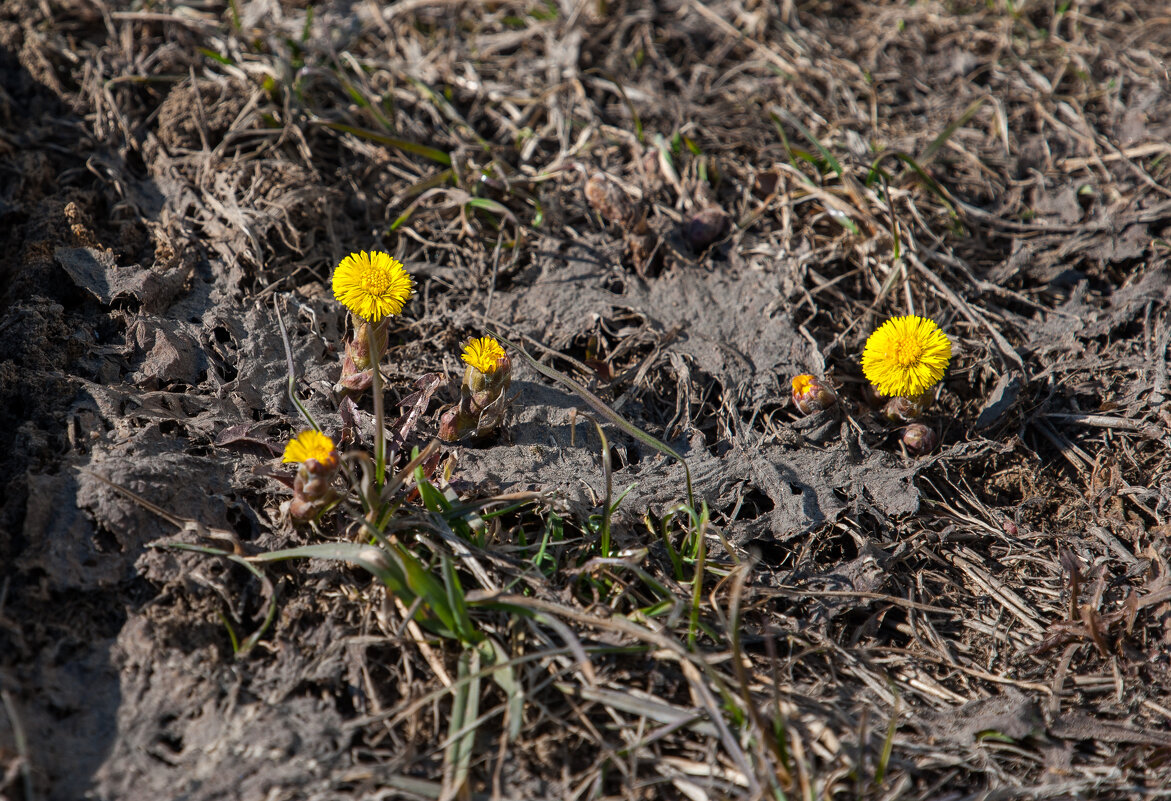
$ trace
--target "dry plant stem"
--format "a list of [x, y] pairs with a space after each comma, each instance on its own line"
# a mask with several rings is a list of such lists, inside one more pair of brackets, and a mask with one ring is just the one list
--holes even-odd
[[19, 769], [21, 773], [25, 800], [31, 801], [35, 798], [33, 787], [31, 763], [28, 751], [28, 743], [23, 724], [17, 713], [16, 707], [9, 692], [5, 690], [0, 693], [0, 698], [9, 721], [18, 758]]
[[792, 777], [784, 763], [784, 755], [775, 737], [769, 736], [769, 729], [760, 713], [760, 709], [751, 696], [750, 688], [752, 683], [744, 664], [747, 657], [742, 650], [741, 637], [741, 606], [746, 578], [755, 565], [754, 561], [741, 564], [734, 570], [730, 598], [728, 627], [733, 666], [743, 703], [757, 729], [762, 742], [774, 755], [777, 778], [784, 788], [788, 789], [792, 784]]
[[450, 688], [453, 682], [446, 670], [442, 661], [435, 652], [428, 644], [428, 639], [413, 618], [413, 613], [404, 605], [397, 595], [394, 599], [395, 606], [406, 622], [406, 627], [411, 638], [420, 651], [431, 668], [446, 688]]
[[274, 294], [274, 309], [277, 317], [279, 329], [286, 356], [288, 379], [288, 396], [290, 401], [310, 427], [315, 431], [321, 431], [320, 427], [300, 401], [296, 393], [296, 371], [290, 342], [279, 304]]
[[140, 506], [180, 529], [184, 534], [230, 545], [233, 553], [237, 555], [243, 555], [244, 551], [237, 535], [230, 530], [208, 527], [196, 520], [177, 516], [96, 472], [84, 467], [79, 467], [78, 470], [98, 480], [107, 486], [125, 496]]

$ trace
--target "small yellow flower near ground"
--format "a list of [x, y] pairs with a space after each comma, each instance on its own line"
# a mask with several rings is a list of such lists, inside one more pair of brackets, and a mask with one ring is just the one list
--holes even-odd
[[331, 438], [320, 432], [309, 429], [301, 432], [287, 444], [281, 463], [304, 463], [311, 460], [324, 464], [328, 464], [338, 459], [335, 445]]
[[796, 375], [792, 380], [792, 399], [797, 409], [804, 414], [812, 414], [831, 408], [837, 401], [837, 396], [829, 383], [809, 374]]
[[333, 274], [332, 285], [335, 298], [357, 316], [371, 323], [376, 323], [384, 317], [399, 314], [413, 292], [413, 279], [398, 260], [383, 252], [362, 252], [351, 254], [341, 261]]
[[506, 355], [502, 346], [493, 338], [489, 336], [471, 340], [465, 348], [461, 357], [463, 361], [478, 371], [485, 374], [491, 374], [497, 369], [498, 361]]
[[952, 354], [951, 343], [933, 320], [912, 315], [891, 318], [872, 333], [866, 343], [862, 359], [862, 365], [865, 376], [882, 394], [888, 396], [913, 398], [920, 395], [939, 381], [943, 376]]

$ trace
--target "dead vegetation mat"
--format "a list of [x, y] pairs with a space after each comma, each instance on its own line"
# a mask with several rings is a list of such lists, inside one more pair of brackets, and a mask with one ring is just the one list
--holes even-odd
[[[1136, 798], [1164, 794], [1171, 778], [1168, 305], [1171, 210], [1171, 22], [1162, 3], [493, 2], [125, 4], [0, 2], [0, 564], [0, 792], [11, 798]], [[452, 564], [471, 598], [516, 597], [530, 615], [479, 605], [475, 623], [512, 671], [507, 687], [456, 645], [408, 625], [413, 613], [358, 570], [310, 560], [265, 569], [263, 580], [226, 559], [156, 547], [191, 537], [77, 468], [91, 469], [177, 516], [231, 533], [248, 553], [348, 537], [340, 514], [315, 531], [282, 520], [279, 450], [299, 422], [285, 394], [286, 366], [275, 309], [289, 322], [301, 397], [332, 432], [343, 426], [333, 388], [344, 316], [328, 292], [331, 267], [354, 249], [387, 249], [415, 274], [419, 292], [393, 325], [387, 373], [392, 403], [429, 372], [457, 376], [459, 342], [493, 327], [685, 454], [711, 521], [682, 524], [683, 470], [618, 430], [607, 431], [616, 509], [610, 559], [597, 552], [606, 474], [599, 436], [575, 397], [521, 366], [508, 431], [488, 444], [447, 448], [453, 490], [469, 500], [536, 491], [541, 499], [495, 516], [475, 543], [400, 530], [409, 547]], [[887, 316], [913, 312], [937, 319], [957, 350], [930, 415], [943, 441], [936, 453], [912, 459], [862, 402], [858, 357], [866, 335]], [[829, 376], [841, 390], [843, 414], [800, 418], [788, 400], [788, 380], [799, 371]], [[441, 387], [410, 443], [425, 444], [454, 389]], [[479, 714], [454, 733], [447, 721], [470, 686]], [[691, 531], [706, 543], [705, 561], [676, 561]]]

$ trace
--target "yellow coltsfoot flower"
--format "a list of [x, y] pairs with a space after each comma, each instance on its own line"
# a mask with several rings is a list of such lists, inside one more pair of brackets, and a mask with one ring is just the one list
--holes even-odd
[[803, 414], [808, 415], [831, 408], [837, 402], [837, 396], [829, 384], [812, 375], [802, 374], [792, 378], [792, 398], [797, 409]]
[[306, 463], [310, 461], [316, 461], [323, 464], [337, 461], [338, 457], [335, 445], [331, 438], [321, 432], [309, 429], [301, 432], [286, 445], [282, 461], [284, 463]]
[[912, 315], [890, 318], [870, 336], [866, 343], [862, 359], [862, 365], [865, 376], [885, 396], [916, 398], [938, 382], [943, 376], [952, 354], [951, 343], [933, 320]]
[[511, 361], [501, 345], [492, 337], [487, 336], [477, 339], [472, 339], [465, 348], [461, 358], [467, 365], [462, 386], [470, 393], [475, 405], [481, 409], [488, 407], [508, 389], [511, 379]]
[[340, 461], [333, 439], [318, 431], [305, 429], [287, 444], [282, 463], [299, 463], [293, 486], [294, 494], [287, 507], [291, 517], [300, 520], [311, 519], [334, 502], [338, 497], [331, 485], [339, 469]]
[[490, 374], [498, 369], [499, 360], [507, 357], [503, 348], [496, 340], [489, 336], [485, 336], [477, 339], [472, 339], [464, 349], [461, 359], [467, 364], [481, 373]]
[[332, 285], [335, 298], [356, 316], [370, 323], [376, 323], [385, 317], [399, 314], [413, 292], [413, 279], [398, 260], [383, 252], [367, 252], [363, 251], [351, 254], [341, 261], [333, 273]]
[[511, 381], [511, 360], [501, 345], [493, 337], [486, 336], [471, 340], [464, 348], [461, 358], [467, 365], [461, 386], [460, 402], [446, 410], [440, 418], [439, 439], [450, 442], [467, 439], [481, 439], [491, 434], [501, 424], [509, 403], [508, 392]]

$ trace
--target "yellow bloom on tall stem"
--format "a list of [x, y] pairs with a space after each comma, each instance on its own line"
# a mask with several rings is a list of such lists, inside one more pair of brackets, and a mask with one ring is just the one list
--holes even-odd
[[321, 432], [309, 429], [301, 432], [293, 439], [289, 441], [284, 452], [282, 463], [305, 463], [313, 460], [325, 465], [336, 462], [338, 458], [335, 445], [331, 438]]
[[915, 398], [937, 383], [943, 376], [952, 354], [951, 343], [933, 320], [912, 315], [890, 318], [870, 336], [866, 343], [862, 359], [862, 365], [865, 376], [884, 396]]
[[333, 273], [332, 285], [335, 298], [355, 315], [371, 323], [376, 323], [386, 316], [399, 314], [413, 292], [413, 279], [398, 260], [383, 252], [362, 252], [349, 254], [339, 265]]
[[500, 359], [505, 357], [505, 352], [502, 346], [493, 338], [489, 336], [485, 336], [478, 339], [472, 339], [465, 348], [461, 357], [463, 361], [481, 373], [488, 374], [495, 372]]

